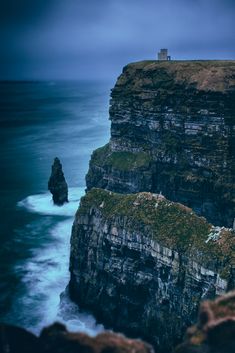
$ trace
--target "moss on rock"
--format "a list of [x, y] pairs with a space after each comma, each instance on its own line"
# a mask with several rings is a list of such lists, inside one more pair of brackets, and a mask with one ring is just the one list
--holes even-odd
[[92, 155], [91, 161], [92, 165], [95, 165], [101, 167], [106, 166], [110, 166], [115, 169], [125, 171], [136, 170], [134, 169], [144, 168], [148, 167], [151, 159], [149, 154], [145, 152], [137, 152], [135, 153], [123, 151], [115, 152], [111, 151], [109, 144], [108, 144], [94, 151]]
[[228, 278], [232, 266], [234, 266], [235, 234], [231, 229], [215, 227], [208, 223], [204, 217], [199, 217], [189, 208], [179, 203], [175, 203], [168, 200], [162, 195], [143, 192], [141, 193], [124, 195], [100, 189], [94, 188], [83, 197], [77, 215], [85, 215], [92, 209], [98, 209], [104, 218], [114, 223], [116, 217], [126, 217], [128, 221], [125, 226], [127, 231], [135, 232], [139, 233], [141, 229], [145, 229], [145, 233], [154, 240], [157, 240], [160, 244], [178, 252], [178, 253], [192, 256], [195, 255], [195, 261], [199, 262], [203, 267], [206, 263], [208, 267], [212, 262], [217, 264], [220, 274], [224, 279]]

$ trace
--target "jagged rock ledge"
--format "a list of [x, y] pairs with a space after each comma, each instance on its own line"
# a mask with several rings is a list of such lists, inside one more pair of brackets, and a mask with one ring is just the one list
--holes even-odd
[[216, 225], [232, 227], [235, 215], [235, 61], [176, 61], [168, 62], [145, 61], [126, 65], [111, 94], [110, 116], [111, 124], [111, 138], [109, 144], [95, 151], [92, 156], [88, 173], [86, 178], [88, 190], [94, 187], [103, 188], [116, 192], [129, 193], [142, 191], [161, 192], [170, 199], [184, 204], [194, 209], [197, 214], [205, 216], [209, 221]]
[[71, 296], [81, 307], [91, 310], [96, 316], [100, 320], [108, 326], [134, 337], [140, 337], [151, 343], [156, 347], [158, 352], [170, 350], [179, 342], [186, 328], [195, 321], [198, 308], [201, 299], [212, 298], [216, 295], [235, 287], [234, 259], [235, 233], [230, 229], [215, 227], [208, 223], [205, 218], [199, 217], [189, 208], [182, 205], [168, 200], [160, 194], [144, 193], [123, 195], [100, 189], [92, 189], [82, 199], [73, 226], [71, 241], [71, 253], [70, 264], [71, 278], [69, 287]]
[[95, 337], [91, 337], [84, 333], [80, 332], [68, 332], [65, 326], [59, 323], [54, 323], [54, 324], [43, 329], [39, 337], [21, 328], [8, 325], [0, 325], [0, 352], [3, 353], [106, 353], [154, 353], [153, 348], [148, 344], [140, 340], [131, 340], [119, 334], [108, 332], [101, 333]]
[[[43, 329], [39, 337], [21, 328], [8, 325], [0, 324], [0, 352], [6, 353], [99, 353], [154, 353], [153, 347], [140, 340], [131, 340], [121, 335], [110, 332], [105, 332], [100, 334], [95, 337], [90, 337], [86, 334], [82, 333], [72, 333], [67, 331], [65, 326], [59, 323], [56, 323]], [[233, 353], [235, 346], [235, 292], [231, 292], [213, 301], [207, 301], [203, 303], [200, 308], [198, 322], [187, 330], [187, 334], [185, 340], [180, 346], [176, 348], [176, 353]]]

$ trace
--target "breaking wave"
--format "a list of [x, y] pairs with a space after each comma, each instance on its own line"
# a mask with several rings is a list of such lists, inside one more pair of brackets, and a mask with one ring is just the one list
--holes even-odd
[[49, 192], [41, 194], [31, 195], [17, 203], [18, 207], [22, 207], [26, 209], [30, 212], [37, 213], [43, 215], [65, 216], [69, 217], [74, 215], [78, 207], [79, 202], [80, 198], [84, 195], [84, 188], [77, 188], [73, 187], [68, 190], [69, 198], [69, 202], [64, 204], [63, 206], [58, 206], [53, 203], [51, 194]]
[[[22, 281], [26, 289], [26, 294], [17, 300], [16, 305], [22, 305], [24, 308], [23, 326], [35, 333], [38, 335], [42, 328], [56, 321], [64, 323], [70, 331], [83, 331], [93, 336], [104, 329], [102, 325], [97, 325], [95, 319], [92, 315], [80, 312], [78, 306], [71, 301], [65, 288], [68, 284], [69, 280], [69, 269], [70, 236], [73, 221], [73, 217], [78, 207], [79, 201], [84, 194], [84, 188], [69, 188], [69, 203], [62, 206], [55, 206], [51, 200], [51, 195], [48, 193], [29, 196], [18, 203], [18, 206], [25, 209], [29, 212], [37, 213], [41, 216], [37, 223], [36, 227], [35, 224], [28, 225], [28, 232], [34, 231], [33, 237], [38, 237], [42, 236], [43, 232], [47, 232], [45, 237], [40, 245], [31, 250], [31, 257], [24, 261], [17, 264], [15, 270], [22, 275]], [[45, 223], [40, 219], [44, 216], [49, 216], [49, 227], [45, 228]], [[67, 219], [58, 221], [58, 217], [53, 216], [62, 216]]]

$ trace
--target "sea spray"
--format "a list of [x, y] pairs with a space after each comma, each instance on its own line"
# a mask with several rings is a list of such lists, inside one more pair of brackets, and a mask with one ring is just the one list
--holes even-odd
[[[84, 188], [69, 188], [69, 196], [70, 202], [62, 206], [56, 206], [54, 205], [49, 192], [42, 194], [32, 195], [17, 203], [19, 207], [23, 208], [30, 212], [40, 214], [42, 217], [50, 217], [51, 226], [44, 230], [48, 233], [44, 243], [40, 247], [36, 246], [31, 253], [31, 257], [24, 261], [16, 265], [15, 270], [23, 274], [22, 282], [26, 288], [27, 295], [19, 298], [14, 305], [20, 305], [24, 307], [23, 313], [25, 317], [21, 318], [21, 324], [38, 335], [43, 327], [57, 321], [64, 322], [70, 331], [83, 331], [93, 335], [103, 330], [103, 325], [97, 325], [93, 316], [85, 313], [80, 313], [78, 307], [70, 299], [65, 289], [69, 281], [69, 264], [70, 234], [74, 215], [78, 207], [81, 196], [84, 195]], [[46, 222], [41, 222], [39, 227], [35, 229], [34, 235], [35, 239], [43, 233], [43, 226]]]

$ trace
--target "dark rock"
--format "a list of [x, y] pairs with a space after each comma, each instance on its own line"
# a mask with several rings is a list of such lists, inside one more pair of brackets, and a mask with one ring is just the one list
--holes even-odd
[[231, 353], [235, 352], [235, 292], [231, 292], [226, 295], [219, 298], [214, 301], [207, 301], [202, 303], [200, 309], [198, 323], [194, 326], [188, 329], [184, 342], [176, 349], [176, 353]]
[[39, 342], [38, 338], [31, 333], [21, 328], [9, 325], [0, 324], [0, 353], [42, 353], [42, 347]]
[[83, 333], [71, 333], [67, 331], [65, 326], [58, 323], [56, 323], [44, 329], [39, 337], [37, 337], [31, 333], [21, 328], [7, 325], [0, 325], [0, 353], [154, 353], [153, 348], [148, 344], [140, 340], [133, 340], [126, 338], [122, 335], [109, 332], [102, 333], [95, 337], [90, 337]]
[[[56, 323], [43, 329], [39, 337], [21, 328], [4, 324], [0, 324], [0, 353], [154, 353], [152, 346], [140, 340], [128, 339], [122, 335], [110, 332], [104, 332], [94, 337], [90, 337], [86, 334], [82, 333], [74, 333], [68, 332], [65, 326], [59, 323]], [[235, 292], [230, 292], [227, 295], [220, 297], [214, 301], [207, 301], [202, 303], [200, 309], [198, 322], [193, 326], [188, 329], [184, 341], [176, 349], [175, 353], [234, 353], [235, 349]], [[166, 346], [165, 353], [169, 353]]]
[[188, 326], [195, 322], [199, 304], [201, 299], [212, 298], [219, 294], [224, 293], [235, 280], [233, 271], [234, 261], [233, 251], [235, 244], [235, 233], [226, 228], [214, 227], [202, 217], [198, 217], [192, 210], [185, 206], [169, 201], [161, 195], [146, 193], [123, 195], [100, 189], [91, 189], [81, 201], [80, 207], [76, 215], [72, 231], [70, 269], [71, 273], [70, 292], [72, 299], [78, 303], [80, 307], [91, 310], [101, 322], [115, 329], [133, 337], [140, 337], [154, 345], [158, 352], [170, 351], [181, 339], [183, 334]]
[[109, 144], [95, 151], [92, 156], [88, 173], [86, 178], [88, 191], [93, 187], [104, 188], [115, 192], [128, 193], [144, 191], [161, 192], [169, 199], [180, 202], [194, 209], [199, 215], [203, 215], [211, 222], [216, 225], [232, 227], [235, 213], [235, 61], [205, 61], [155, 62], [145, 61], [127, 65], [112, 91], [110, 111], [111, 129], [111, 138]]
[[59, 158], [56, 157], [52, 166], [52, 170], [50, 178], [48, 182], [48, 188], [52, 194], [53, 196], [53, 200], [56, 205], [60, 206], [67, 202], [68, 202], [68, 188], [64, 175], [62, 168], [62, 164], [60, 162]]
[[55, 324], [43, 330], [40, 339], [42, 343], [44, 348], [43, 352], [48, 353], [118, 353], [154, 353], [153, 348], [149, 345], [140, 340], [132, 340], [125, 337], [121, 335], [109, 332], [105, 332], [100, 334], [95, 337], [90, 337], [86, 334], [82, 333], [73, 333], [67, 332], [65, 326], [59, 324]]

